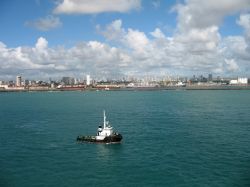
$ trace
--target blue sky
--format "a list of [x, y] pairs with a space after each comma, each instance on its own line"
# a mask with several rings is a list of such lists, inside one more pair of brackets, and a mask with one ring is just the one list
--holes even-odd
[[42, 36], [49, 40], [51, 45], [66, 45], [83, 40], [85, 41], [98, 39], [103, 41], [105, 39], [96, 32], [95, 27], [97, 24], [104, 25], [108, 24], [117, 19], [122, 19], [125, 28], [129, 27], [138, 29], [148, 33], [153, 31], [157, 27], [162, 27], [165, 32], [170, 35], [176, 25], [176, 13], [170, 12], [172, 7], [177, 3], [173, 0], [167, 1], [155, 1], [160, 3], [161, 6], [155, 8], [152, 1], [143, 1], [140, 8], [137, 10], [132, 10], [126, 13], [108, 12], [97, 14], [88, 14], [58, 15], [63, 25], [57, 28], [47, 31], [43, 31], [27, 25], [25, 23], [37, 20], [41, 18], [44, 18], [49, 15], [54, 15], [53, 10], [56, 6], [56, 1], [50, 0], [28, 0], [24, 2], [19, 0], [5, 0], [0, 2], [0, 23], [1, 28], [0, 32], [1, 36], [1, 40], [11, 47], [22, 45], [32, 45], [36, 41], [38, 37]]
[[250, 19], [250, 2], [246, 0], [222, 0], [221, 2], [200, 0], [171, 0], [167, 1], [159, 0], [148, 1], [144, 0], [100, 0], [28, 0], [24, 1], [16, 0], [2, 0], [0, 4], [0, 78], [13, 77], [18, 74], [28, 77], [49, 77], [53, 76], [58, 77], [64, 75], [80, 77], [87, 73], [105, 76], [115, 76], [162, 75], [160, 76], [203, 74], [211, 73], [226, 76], [249, 76], [249, 69]]

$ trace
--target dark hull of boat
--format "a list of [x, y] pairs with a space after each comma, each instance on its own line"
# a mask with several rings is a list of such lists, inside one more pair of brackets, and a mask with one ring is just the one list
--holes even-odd
[[121, 142], [122, 139], [122, 135], [121, 134], [118, 134], [114, 135], [106, 137], [102, 140], [97, 140], [95, 136], [78, 136], [76, 140], [78, 142], [85, 142], [100, 143], [117, 143]]

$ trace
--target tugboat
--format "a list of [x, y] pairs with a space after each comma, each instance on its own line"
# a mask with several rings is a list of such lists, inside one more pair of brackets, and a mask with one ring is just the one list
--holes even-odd
[[105, 111], [104, 109], [103, 116], [103, 127], [100, 125], [97, 130], [97, 135], [95, 136], [78, 136], [76, 140], [79, 142], [85, 142], [102, 143], [119, 143], [122, 139], [122, 135], [116, 132], [114, 132], [113, 128], [106, 119]]

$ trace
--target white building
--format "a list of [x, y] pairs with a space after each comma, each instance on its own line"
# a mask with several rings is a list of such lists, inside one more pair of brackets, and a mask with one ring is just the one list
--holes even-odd
[[74, 83], [76, 86], [79, 82], [75, 77], [74, 79]]
[[248, 83], [248, 79], [246, 78], [238, 78], [238, 84], [247, 84]]
[[238, 80], [234, 79], [232, 80], [230, 80], [230, 84], [238, 84]]
[[230, 80], [230, 84], [248, 84], [248, 78], [240, 78], [236, 79]]
[[0, 86], [0, 90], [1, 88], [8, 89], [8, 85], [1, 84]]
[[87, 75], [86, 78], [86, 84], [89, 85], [90, 85], [91, 80], [90, 75]]
[[21, 86], [22, 81], [21, 76], [16, 76], [16, 86], [19, 87]]

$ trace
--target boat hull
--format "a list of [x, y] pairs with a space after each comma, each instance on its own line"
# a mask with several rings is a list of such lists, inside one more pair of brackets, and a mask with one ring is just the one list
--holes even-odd
[[122, 135], [120, 134], [115, 134], [117, 135], [113, 135], [105, 137], [103, 140], [96, 139], [96, 136], [78, 136], [76, 140], [78, 142], [85, 142], [100, 143], [117, 143], [121, 142], [122, 138]]

